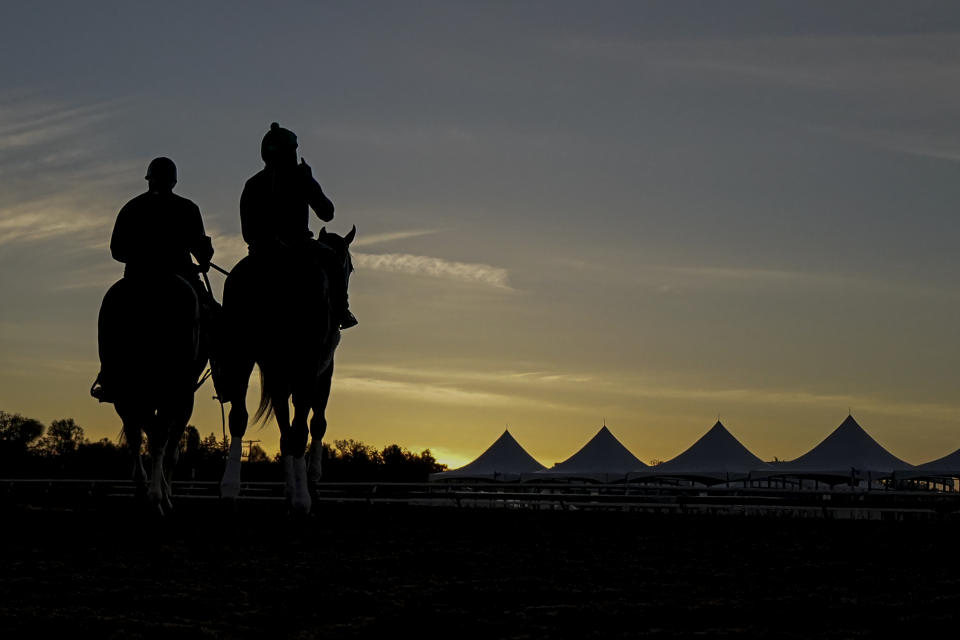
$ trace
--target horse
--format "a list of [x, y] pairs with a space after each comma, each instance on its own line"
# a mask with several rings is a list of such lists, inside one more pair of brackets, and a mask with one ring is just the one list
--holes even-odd
[[[123, 437], [133, 460], [133, 479], [137, 496], [143, 497], [162, 514], [172, 510], [170, 480], [179, 455], [180, 442], [193, 410], [195, 391], [207, 362], [205, 342], [201, 337], [201, 307], [198, 293], [186, 279], [172, 273], [155, 273], [123, 278], [110, 287], [103, 300], [98, 319], [98, 338], [103, 382], [111, 391], [114, 407], [122, 422]], [[152, 466], [149, 485], [141, 454], [144, 432]]]
[[[268, 254], [250, 255], [240, 260], [226, 279], [223, 296], [224, 349], [222, 362], [213, 376], [221, 396], [229, 405], [230, 450], [220, 488], [222, 498], [233, 499], [239, 496], [242, 442], [249, 420], [245, 399], [254, 364], [260, 369], [261, 397], [253, 422], [275, 418], [280, 431], [280, 449], [284, 468], [286, 501], [291, 512], [309, 513], [311, 506], [310, 488], [321, 479], [322, 439], [328, 426], [325, 415], [334, 369], [334, 354], [340, 340], [339, 314], [341, 301], [337, 297], [345, 294], [348, 279], [353, 270], [349, 247], [356, 235], [355, 225], [345, 237], [323, 230], [300, 251], [274, 249]], [[309, 412], [310, 464], [306, 465]], [[292, 421], [290, 413], [291, 398], [293, 407]]]

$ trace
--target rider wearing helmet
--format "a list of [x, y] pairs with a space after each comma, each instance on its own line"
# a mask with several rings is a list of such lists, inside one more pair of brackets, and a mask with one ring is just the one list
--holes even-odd
[[[192, 285], [202, 306], [207, 306], [209, 297], [200, 280], [197, 268], [190, 259], [191, 253], [199, 264], [199, 270], [205, 273], [209, 268], [213, 252], [212, 242], [205, 232], [199, 208], [192, 201], [172, 193], [177, 181], [177, 170], [173, 161], [165, 157], [158, 157], [150, 162], [145, 176], [149, 190], [126, 203], [118, 214], [113, 231], [110, 246], [113, 258], [125, 264], [124, 279], [170, 274], [179, 275]], [[115, 384], [101, 371], [90, 393], [102, 402], [112, 402], [115, 398]], [[101, 336], [107, 341], [112, 336]]]
[[160, 157], [150, 161], [145, 178], [148, 182], [148, 191], [130, 200], [120, 211], [117, 217], [110, 245], [112, 256], [118, 261], [126, 264], [125, 275], [136, 275], [147, 273], [173, 272], [198, 285], [197, 270], [190, 258], [191, 253], [197, 260], [201, 271], [206, 272], [213, 254], [212, 241], [205, 233], [199, 208], [192, 201], [172, 193], [177, 181], [176, 165], [168, 158]]
[[[311, 241], [313, 234], [309, 228], [309, 207], [326, 223], [334, 218], [334, 206], [313, 176], [311, 169], [302, 158], [297, 162], [297, 136], [274, 121], [261, 141], [261, 155], [266, 167], [246, 181], [240, 200], [240, 211], [242, 235], [249, 247], [251, 255], [274, 256], [287, 250], [310, 252], [317, 243]], [[347, 273], [330, 274], [331, 295], [340, 308], [339, 326], [344, 329], [357, 325], [357, 320], [349, 309], [346, 286]]]

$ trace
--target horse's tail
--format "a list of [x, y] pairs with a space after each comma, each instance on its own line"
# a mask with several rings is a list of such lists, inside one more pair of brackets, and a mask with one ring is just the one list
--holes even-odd
[[253, 420], [254, 423], [262, 421], [264, 423], [270, 419], [274, 413], [274, 407], [268, 381], [269, 379], [264, 373], [262, 365], [258, 367], [259, 371], [260, 379], [261, 392], [259, 404]]

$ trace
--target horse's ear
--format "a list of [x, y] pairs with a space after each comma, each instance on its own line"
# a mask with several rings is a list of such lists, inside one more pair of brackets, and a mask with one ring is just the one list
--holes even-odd
[[324, 235], [327, 233], [326, 230], [325, 226], [323, 226], [320, 231], [319, 234], [320, 235]]
[[345, 239], [346, 245], [350, 245], [354, 239], [356, 234], [356, 227], [357, 226], [353, 225], [351, 231], [346, 235], [344, 239]]

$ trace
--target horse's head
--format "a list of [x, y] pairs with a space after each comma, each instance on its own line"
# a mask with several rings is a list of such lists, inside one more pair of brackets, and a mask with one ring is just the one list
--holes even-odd
[[338, 262], [343, 265], [345, 274], [349, 275], [353, 270], [352, 259], [348, 248], [355, 238], [356, 234], [356, 226], [354, 225], [350, 231], [345, 236], [341, 236], [335, 233], [327, 231], [325, 227], [321, 228], [317, 240], [331, 249], [336, 255]]

